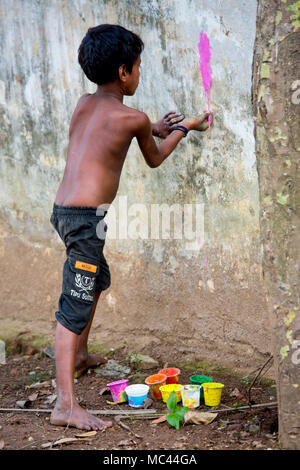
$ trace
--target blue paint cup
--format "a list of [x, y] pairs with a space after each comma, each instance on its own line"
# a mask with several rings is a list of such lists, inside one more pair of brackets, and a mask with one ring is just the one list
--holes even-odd
[[142, 407], [144, 403], [144, 401], [148, 396], [149, 390], [149, 386], [144, 384], [134, 384], [125, 388], [126, 396], [127, 394], [128, 402], [129, 406], [134, 407]]

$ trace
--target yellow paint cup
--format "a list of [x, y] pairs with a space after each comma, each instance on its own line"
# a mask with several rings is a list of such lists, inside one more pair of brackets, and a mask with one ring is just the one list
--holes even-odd
[[202, 384], [204, 395], [204, 402], [206, 406], [217, 406], [220, 404], [222, 391], [224, 384], [212, 382], [210, 383], [204, 383]]
[[170, 395], [173, 391], [175, 391], [177, 400], [177, 404], [180, 400], [181, 402], [181, 390], [182, 386], [178, 384], [167, 384], [162, 386], [161, 385], [160, 389], [162, 396], [163, 402], [165, 402], [166, 403]]

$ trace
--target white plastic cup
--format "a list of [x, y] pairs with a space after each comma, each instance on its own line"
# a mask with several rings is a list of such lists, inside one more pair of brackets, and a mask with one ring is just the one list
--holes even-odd
[[199, 407], [200, 403], [200, 393], [201, 385], [184, 385], [181, 389], [182, 402], [183, 406], [185, 406], [189, 408], [195, 408]]

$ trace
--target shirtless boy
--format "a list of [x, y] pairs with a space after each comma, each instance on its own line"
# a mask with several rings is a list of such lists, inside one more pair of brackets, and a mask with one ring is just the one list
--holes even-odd
[[[146, 163], [152, 168], [158, 167], [170, 154], [190, 130], [204, 131], [209, 127], [208, 120], [209, 113], [193, 118], [184, 119], [184, 116], [171, 111], [156, 123], [152, 124], [146, 114], [123, 104], [123, 96], [133, 96], [139, 84], [141, 57], [144, 44], [137, 35], [118, 25], [102, 25], [89, 29], [79, 48], [78, 60], [87, 78], [98, 85], [95, 94], [85, 94], [79, 100], [71, 120], [69, 134], [69, 143], [65, 171], [55, 199], [51, 221], [65, 245], [67, 257], [64, 265], [62, 290], [56, 315], [57, 323], [55, 343], [57, 402], [51, 416], [51, 424], [66, 425], [88, 430], [96, 430], [111, 426], [111, 422], [101, 420], [83, 409], [76, 400], [74, 390], [74, 372], [106, 361], [100, 357], [89, 356], [87, 350], [88, 336], [100, 293], [110, 286], [110, 271], [103, 254], [105, 237], [99, 237], [96, 232], [97, 225], [101, 222], [105, 232], [107, 227], [104, 221], [106, 210], [98, 216], [96, 212], [98, 206], [111, 203], [116, 195], [122, 168], [132, 139], [136, 138]], [[152, 135], [163, 138], [158, 146]]]

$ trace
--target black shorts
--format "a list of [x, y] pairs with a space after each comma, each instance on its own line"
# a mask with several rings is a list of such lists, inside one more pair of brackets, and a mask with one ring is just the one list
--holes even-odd
[[58, 309], [55, 315], [57, 320], [65, 327], [79, 336], [88, 324], [94, 301], [95, 293], [107, 289], [111, 284], [109, 267], [103, 254], [107, 225], [104, 220], [107, 211], [102, 211], [102, 215], [96, 215], [97, 207], [89, 207], [61, 206], [54, 204], [50, 220], [65, 245], [67, 258], [64, 264], [63, 273], [62, 292], [59, 300]]

